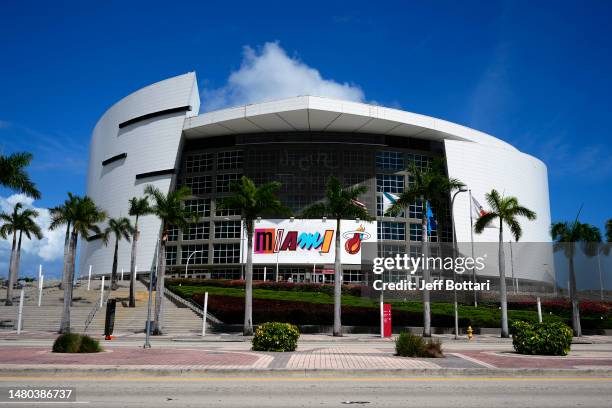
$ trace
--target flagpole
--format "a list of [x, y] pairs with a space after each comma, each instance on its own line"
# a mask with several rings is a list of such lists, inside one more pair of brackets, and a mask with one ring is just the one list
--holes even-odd
[[[473, 229], [474, 231], [473, 224], [473, 208], [472, 210], [473, 203], [471, 189], [469, 189], [470, 213], [470, 225], [471, 247], [471, 251], [472, 259], [476, 259], [474, 257], [474, 244]], [[474, 286], [475, 288], [477, 282], [476, 279], [476, 275], [475, 268], [472, 269], [473, 273], [473, 280]], [[474, 288], [474, 306], [477, 307], [477, 292]]]

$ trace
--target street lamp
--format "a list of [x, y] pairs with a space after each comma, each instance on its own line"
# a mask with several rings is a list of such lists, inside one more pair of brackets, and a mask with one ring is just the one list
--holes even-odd
[[189, 262], [192, 256], [197, 253], [202, 253], [205, 251], [201, 250], [198, 250], [194, 251], [188, 256], [185, 267], [185, 278], [189, 277], [188, 276], [188, 268]]
[[[469, 191], [466, 186], [461, 186], [453, 195], [451, 201], [451, 216], [452, 232], [453, 254], [456, 261], [458, 249], [457, 248], [456, 235], [454, 219], [454, 201], [456, 197], [459, 193], [465, 192]], [[458, 337], [458, 306], [456, 285], [456, 273], [453, 269], [454, 305], [454, 312], [455, 334], [455, 339], [459, 338]]]

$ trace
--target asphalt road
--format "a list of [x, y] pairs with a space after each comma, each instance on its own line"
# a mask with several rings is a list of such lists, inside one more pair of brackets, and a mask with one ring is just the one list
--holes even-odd
[[9, 387], [31, 388], [42, 387], [76, 387], [77, 403], [67, 404], [0, 404], [0, 406], [29, 406], [140, 407], [304, 407], [468, 407], [536, 407], [540, 408], [585, 407], [592, 408], [612, 406], [612, 378], [473, 378], [467, 377], [445, 378], [356, 377], [348, 378], [298, 378], [276, 377], [227, 378], [147, 377], [95, 377], [78, 379], [57, 377], [0, 378], [0, 390]]

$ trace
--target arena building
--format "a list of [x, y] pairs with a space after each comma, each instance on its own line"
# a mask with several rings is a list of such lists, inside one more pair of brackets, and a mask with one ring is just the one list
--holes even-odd
[[[183, 185], [190, 187], [193, 195], [185, 204], [201, 218], [186, 231], [171, 230], [166, 256], [169, 273], [183, 275], [189, 261], [188, 276], [237, 279], [241, 277], [244, 239], [239, 213], [215, 208], [219, 199], [229, 194], [231, 182], [245, 175], [259, 183], [276, 180], [283, 184], [278, 197], [294, 211], [296, 225], [308, 225], [298, 219], [301, 209], [324, 198], [326, 182], [330, 175], [338, 177], [345, 186], [364, 185], [369, 190], [361, 199], [376, 220], [373, 235], [377, 250], [363, 255], [361, 264], [349, 263], [343, 266], [344, 282], [364, 282], [372, 256], [399, 253], [418, 253], [421, 234], [420, 218], [422, 207], [416, 203], [398, 217], [384, 217], [383, 212], [383, 193], [398, 194], [408, 186], [410, 175], [406, 169], [409, 161], [425, 167], [434, 157], [445, 157], [449, 176], [465, 182], [478, 202], [485, 204], [484, 195], [493, 188], [518, 198], [521, 203], [538, 214], [536, 221], [523, 223], [523, 241], [548, 243], [550, 219], [547, 168], [541, 161], [490, 135], [436, 118], [384, 107], [313, 96], [303, 96], [224, 109], [200, 114], [200, 103], [196, 75], [192, 72], [156, 83], [132, 93], [108, 109], [95, 126], [91, 140], [87, 185], [87, 194], [112, 217], [128, 216], [128, 199], [142, 195], [146, 185], [151, 184], [166, 192]], [[313, 251], [313, 258], [301, 257], [255, 263], [255, 279], [271, 279], [326, 282], [333, 280], [333, 263]], [[498, 231], [490, 228], [478, 236], [471, 233], [471, 208], [469, 194], [457, 194], [454, 206], [454, 220], [458, 242], [498, 242]], [[141, 234], [138, 249], [138, 271], [148, 271], [153, 267], [161, 222], [153, 216], [146, 216], [140, 222]], [[82, 244], [80, 259], [81, 274], [91, 265], [94, 273], [110, 273], [113, 247], [105, 247], [100, 239], [94, 237]], [[551, 281], [552, 256], [548, 252], [526, 264], [516, 269], [516, 279], [536, 282]], [[129, 271], [130, 245], [124, 241], [119, 247], [119, 267]], [[430, 239], [435, 242], [451, 242], [451, 230], [449, 226], [433, 232]], [[493, 262], [481, 275], [494, 278], [499, 274]], [[450, 220], [449, 214], [439, 216]]]

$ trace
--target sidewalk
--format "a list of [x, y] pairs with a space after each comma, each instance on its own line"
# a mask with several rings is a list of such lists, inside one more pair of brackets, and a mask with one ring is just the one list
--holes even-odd
[[514, 353], [510, 340], [483, 336], [473, 341], [453, 340], [451, 336], [441, 336], [446, 358], [436, 359], [406, 358], [395, 356], [393, 340], [364, 335], [338, 338], [322, 335], [305, 335], [300, 339], [298, 351], [291, 353], [250, 352], [250, 342], [239, 335], [216, 335], [203, 340], [196, 337], [154, 337], [152, 349], [142, 349], [142, 337], [125, 337], [110, 341], [100, 341], [106, 352], [91, 354], [58, 354], [50, 352], [53, 336], [36, 337], [33, 332], [26, 338], [16, 338], [5, 332], [0, 339], [0, 375], [39, 374], [71, 375], [90, 374], [123, 374], [146, 373], [150, 375], [186, 374], [260, 375], [272, 372], [283, 372], [288, 375], [353, 374], [383, 375], [388, 374], [415, 375], [479, 375], [483, 376], [510, 375], [558, 375], [581, 376], [589, 375], [612, 376], [612, 343], [609, 337], [592, 336], [580, 339], [582, 343], [573, 345], [571, 354], [565, 357], [545, 356], [527, 356]]

